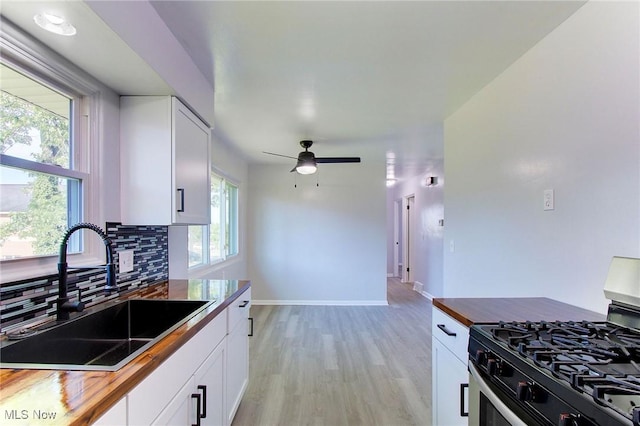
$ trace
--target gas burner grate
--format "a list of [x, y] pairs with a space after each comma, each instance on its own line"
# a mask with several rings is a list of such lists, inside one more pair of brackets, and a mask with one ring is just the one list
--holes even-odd
[[576, 322], [502, 322], [487, 329], [494, 339], [504, 344], [524, 358], [529, 360], [537, 366], [547, 371], [554, 377], [566, 382], [586, 396], [592, 398], [597, 404], [608, 407], [629, 418], [640, 419], [640, 334], [636, 331], [608, 323]]

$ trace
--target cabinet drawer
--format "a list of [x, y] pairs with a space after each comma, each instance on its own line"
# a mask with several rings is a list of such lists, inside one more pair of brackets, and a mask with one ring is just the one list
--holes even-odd
[[243, 293], [229, 306], [227, 310], [228, 314], [228, 326], [227, 333], [230, 333], [237, 325], [241, 321], [245, 321], [249, 316], [249, 312], [251, 304], [251, 287]]
[[442, 311], [434, 307], [432, 311], [432, 336], [440, 341], [446, 347], [458, 358], [466, 365], [468, 361], [468, 344], [469, 332], [468, 328], [453, 318]]

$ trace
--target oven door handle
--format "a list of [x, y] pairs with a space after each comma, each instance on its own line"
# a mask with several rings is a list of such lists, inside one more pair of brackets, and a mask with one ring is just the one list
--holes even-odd
[[528, 426], [516, 414], [511, 411], [493, 391], [489, 388], [484, 379], [473, 364], [469, 361], [468, 368], [472, 379], [478, 387], [480, 391], [511, 426]]

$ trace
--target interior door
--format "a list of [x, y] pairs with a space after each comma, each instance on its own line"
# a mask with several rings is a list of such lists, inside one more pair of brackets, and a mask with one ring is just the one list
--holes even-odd
[[413, 233], [414, 235], [413, 228], [415, 227], [414, 210], [415, 196], [412, 195], [405, 198], [405, 211], [403, 223], [404, 223], [403, 238], [404, 243], [403, 258], [402, 282], [409, 283], [413, 282], [413, 274], [411, 270], [413, 265]]

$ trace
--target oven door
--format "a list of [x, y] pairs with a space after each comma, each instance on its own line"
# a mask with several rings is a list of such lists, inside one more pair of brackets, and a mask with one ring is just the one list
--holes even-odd
[[469, 426], [525, 426], [529, 423], [514, 411], [520, 411], [515, 407], [509, 407], [514, 403], [508, 398], [500, 398], [492, 389], [489, 381], [484, 378], [474, 365], [473, 362], [469, 362]]

